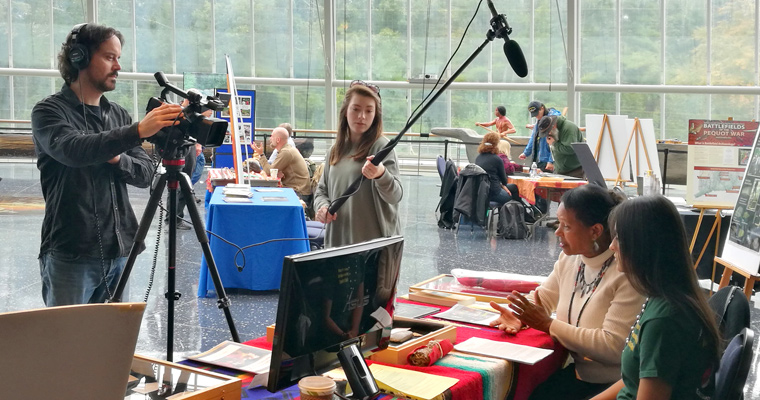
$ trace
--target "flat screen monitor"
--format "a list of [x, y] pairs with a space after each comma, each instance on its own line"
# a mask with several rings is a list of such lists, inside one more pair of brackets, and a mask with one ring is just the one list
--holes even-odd
[[580, 162], [587, 179], [590, 184], [595, 184], [604, 188], [607, 188], [606, 182], [598, 165], [596, 160], [593, 155], [590, 149], [587, 142], [580, 142], [578, 143], [572, 143], [571, 145]]
[[365, 369], [362, 357], [387, 347], [390, 336], [396, 289], [398, 280], [403, 247], [403, 239], [400, 235], [341, 247], [327, 249], [285, 257], [283, 267], [273, 344], [269, 379], [267, 389], [274, 392], [296, 384], [301, 377], [324, 373], [339, 364], [339, 355], [345, 359], [346, 350], [351, 350], [356, 359], [349, 361], [340, 359], [355, 394], [357, 388], [351, 381], [346, 364], [362, 363]]

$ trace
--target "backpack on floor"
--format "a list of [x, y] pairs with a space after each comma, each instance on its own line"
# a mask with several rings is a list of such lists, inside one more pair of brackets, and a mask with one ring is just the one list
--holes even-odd
[[531, 205], [528, 201], [521, 197], [520, 200], [523, 205], [525, 210], [525, 214], [524, 219], [527, 224], [532, 224], [536, 222], [543, 215], [539, 208], [535, 205]]
[[507, 239], [523, 239], [527, 237], [528, 233], [528, 228], [525, 219], [525, 207], [521, 202], [512, 200], [502, 205], [499, 211], [499, 216], [498, 220], [497, 233], [499, 237]]

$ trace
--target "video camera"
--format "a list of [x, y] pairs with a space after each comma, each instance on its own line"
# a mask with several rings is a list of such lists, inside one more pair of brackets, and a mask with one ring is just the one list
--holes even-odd
[[228, 127], [228, 122], [217, 118], [203, 116], [203, 112], [208, 110], [221, 111], [225, 106], [219, 99], [205, 95], [195, 90], [184, 91], [168, 82], [163, 72], [156, 72], [154, 76], [160, 86], [164, 88], [161, 93], [160, 97], [151, 97], [146, 108], [147, 113], [164, 103], [169, 103], [167, 96], [168, 92], [172, 92], [181, 97], [188, 100], [189, 104], [183, 108], [184, 119], [178, 116], [179, 124], [161, 129], [157, 134], [146, 140], [156, 145], [161, 156], [168, 159], [176, 159], [184, 157], [183, 151], [196, 143], [209, 147], [218, 147], [223, 143]]

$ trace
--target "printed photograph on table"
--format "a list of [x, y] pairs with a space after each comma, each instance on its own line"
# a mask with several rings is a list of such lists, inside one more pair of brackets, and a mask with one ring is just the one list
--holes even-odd
[[739, 196], [740, 191], [758, 126], [758, 122], [742, 121], [689, 120], [689, 126], [687, 168], [687, 185], [686, 200], [688, 204], [701, 205], [730, 206], [734, 204]]

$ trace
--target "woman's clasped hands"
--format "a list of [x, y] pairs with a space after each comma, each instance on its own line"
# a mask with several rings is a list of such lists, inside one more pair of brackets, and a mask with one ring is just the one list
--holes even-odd
[[500, 316], [489, 325], [501, 330], [509, 334], [515, 334], [525, 327], [530, 327], [548, 333], [552, 322], [552, 318], [546, 311], [542, 305], [538, 291], [534, 292], [535, 305], [524, 296], [515, 290], [507, 297], [511, 303], [507, 308], [494, 302], [490, 302], [491, 307], [500, 312]]

